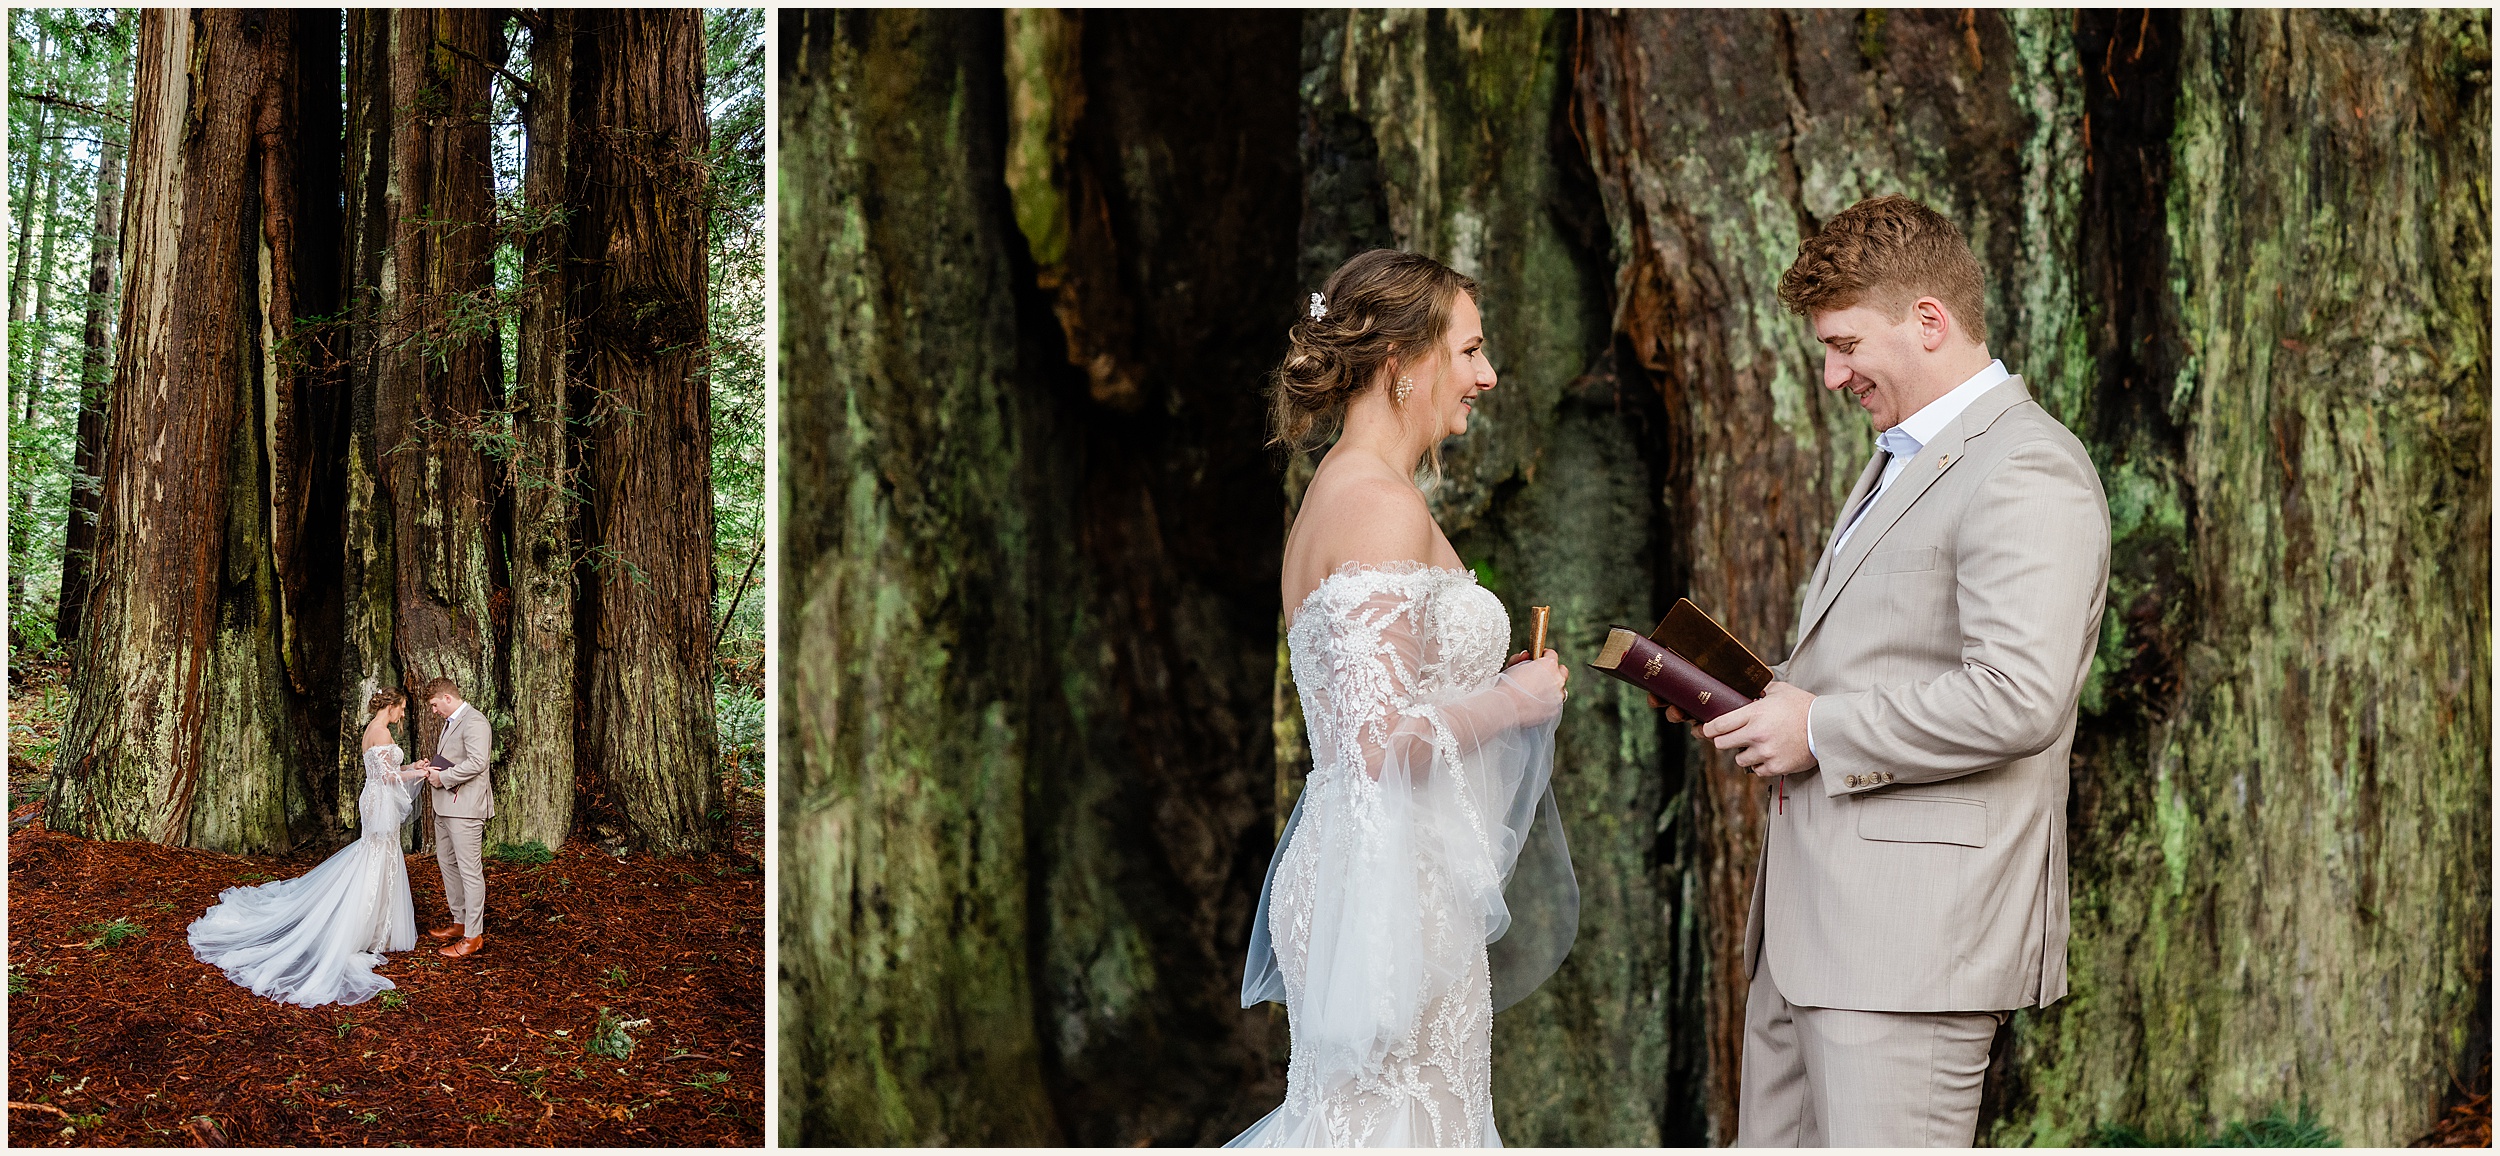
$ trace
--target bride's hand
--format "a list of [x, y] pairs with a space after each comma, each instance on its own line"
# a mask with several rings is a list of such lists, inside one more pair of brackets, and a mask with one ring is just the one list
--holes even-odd
[[1561, 662], [1557, 653], [1549, 648], [1542, 656], [1530, 660], [1524, 652], [1514, 656], [1505, 673], [1517, 681], [1520, 688], [1542, 703], [1552, 706], [1558, 713], [1562, 702], [1567, 696], [1567, 687], [1570, 671]]

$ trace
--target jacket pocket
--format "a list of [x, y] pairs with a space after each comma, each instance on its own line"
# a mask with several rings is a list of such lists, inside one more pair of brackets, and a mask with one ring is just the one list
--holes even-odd
[[1933, 570], [1936, 563], [1936, 547], [1926, 546], [1870, 554], [1860, 573], [1875, 575]]
[[1971, 847], [1987, 846], [1987, 806], [1985, 801], [1935, 796], [1870, 794], [1858, 798], [1858, 834], [1862, 839], [1879, 841], [1953, 844]]

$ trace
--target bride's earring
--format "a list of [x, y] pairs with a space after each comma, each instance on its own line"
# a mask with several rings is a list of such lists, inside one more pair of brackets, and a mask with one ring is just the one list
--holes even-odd
[[1399, 403], [1403, 403], [1411, 391], [1413, 384], [1410, 376], [1402, 375], [1397, 379], [1393, 392], [1393, 399]]

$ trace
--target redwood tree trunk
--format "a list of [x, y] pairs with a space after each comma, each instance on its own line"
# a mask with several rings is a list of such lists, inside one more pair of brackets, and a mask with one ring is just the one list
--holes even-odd
[[713, 544], [706, 239], [708, 124], [702, 99], [705, 45], [701, 11], [693, 9], [616, 9], [584, 14], [574, 56], [572, 121], [583, 195], [572, 222], [571, 255], [580, 271], [572, 290], [573, 385], [585, 392], [586, 432], [582, 453], [590, 593], [579, 638], [586, 675], [583, 769], [636, 845], [670, 853], [708, 849], [720, 814], [712, 672]]
[[107, 430], [91, 628], [74, 679], [75, 704], [53, 771], [45, 818], [52, 828], [106, 838], [140, 838], [236, 851], [284, 850], [296, 841], [288, 823], [306, 806], [295, 720], [280, 648], [280, 601], [268, 523], [264, 390], [279, 388], [268, 357], [294, 330], [282, 273], [267, 273], [266, 252], [286, 243], [287, 212], [263, 202], [262, 105], [275, 92], [293, 92], [292, 21], [232, 10], [148, 10], [142, 14], [127, 237], [130, 262]]
[[[389, 132], [388, 266], [378, 287], [382, 313], [374, 383], [374, 428], [383, 494], [389, 503], [395, 557], [394, 658], [412, 701], [432, 677], [452, 677], [469, 703], [499, 722], [507, 716], [494, 653], [492, 531], [482, 435], [501, 388], [491, 375], [498, 342], [484, 306], [493, 284], [488, 52], [492, 29], [485, 9], [396, 9], [387, 23], [387, 99], [393, 102]], [[419, 743], [411, 758], [430, 753], [441, 722], [420, 706], [411, 705]]]
[[531, 88], [521, 100], [527, 141], [523, 193], [526, 214], [520, 237], [522, 272], [516, 392], [511, 400], [516, 444], [506, 487], [513, 505], [510, 541], [513, 606], [507, 658], [511, 677], [513, 726], [503, 741], [499, 805], [490, 840], [560, 845], [572, 828], [576, 769], [575, 504], [570, 495], [579, 483], [573, 446], [567, 354], [575, 332], [565, 316], [570, 277], [564, 211], [580, 191], [573, 166], [573, 58], [582, 12], [548, 8], [533, 15], [529, 60]]
[[1018, 387], [1017, 306], [1001, 170], [999, 16], [967, 11], [787, 11], [782, 14], [782, 509], [812, 513], [783, 521], [781, 556], [782, 1137], [793, 1143], [1055, 1144], [1061, 1135], [1045, 1087], [1033, 993], [1025, 813], [1034, 705], [1055, 693], [1038, 658], [1045, 634], [1035, 601], [1048, 596], [1032, 553], [1062, 541], [1036, 488], [1037, 400]]
[[[76, 449], [70, 484], [69, 514], [56, 619], [56, 635], [65, 645], [77, 642], [91, 581], [101, 467], [109, 402], [110, 363], [107, 303], [112, 300], [118, 272], [126, 144], [118, 132], [109, 125], [100, 127], [102, 137], [89, 247], [90, 265], [84, 311]], [[113, 109], [127, 106], [122, 80], [127, 59], [118, 48], [113, 63]], [[116, 14], [116, 21], [131, 19], [128, 14]]]

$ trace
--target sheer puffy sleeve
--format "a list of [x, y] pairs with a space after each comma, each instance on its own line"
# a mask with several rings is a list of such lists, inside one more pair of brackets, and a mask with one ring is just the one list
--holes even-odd
[[412, 811], [417, 791], [424, 783], [422, 772], [411, 772], [403, 769], [404, 752], [394, 744], [371, 748], [365, 752], [368, 785], [394, 804], [397, 817], [391, 825], [401, 821]]
[[[1508, 622], [1489, 593], [1435, 599], [1426, 575], [1411, 575], [1303, 607], [1288, 638], [1315, 765], [1273, 858], [1252, 935], [1242, 1003], [1281, 1000], [1296, 1007], [1296, 1051], [1310, 1043], [1323, 1067], [1367, 1065], [1407, 1032], [1425, 1005], [1468, 985], [1489, 983], [1496, 1010], [1528, 995], [1558, 966], [1576, 934], [1578, 896], [1550, 786], [1560, 696], [1538, 693], [1509, 671], [1467, 683], [1449, 676], [1460, 656], [1440, 652], [1451, 638], [1489, 668], [1508, 645]], [[1434, 622], [1434, 614], [1467, 615], [1471, 620]]]

